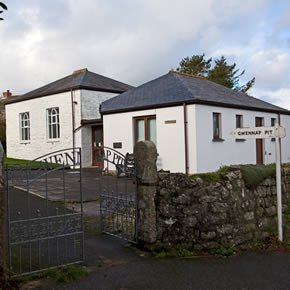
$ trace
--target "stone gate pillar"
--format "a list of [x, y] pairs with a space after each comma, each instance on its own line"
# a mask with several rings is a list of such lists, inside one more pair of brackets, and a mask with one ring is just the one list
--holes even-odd
[[155, 242], [157, 237], [156, 212], [155, 200], [157, 189], [157, 183], [158, 179], [156, 163], [157, 157], [157, 152], [156, 147], [153, 142], [149, 141], [141, 141], [136, 143], [134, 150], [135, 163], [136, 169], [137, 191], [138, 220], [138, 236], [139, 242], [146, 244], [151, 244]]

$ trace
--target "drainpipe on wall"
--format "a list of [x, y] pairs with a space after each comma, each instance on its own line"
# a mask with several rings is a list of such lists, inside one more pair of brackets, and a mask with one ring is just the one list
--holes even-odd
[[188, 160], [188, 129], [187, 112], [187, 108], [186, 103], [183, 103], [183, 107], [184, 123], [184, 136], [185, 154], [185, 172], [187, 176], [189, 171]]
[[74, 96], [73, 90], [71, 90], [71, 98], [72, 114], [72, 138], [73, 154], [74, 166], [75, 164], [75, 117]]

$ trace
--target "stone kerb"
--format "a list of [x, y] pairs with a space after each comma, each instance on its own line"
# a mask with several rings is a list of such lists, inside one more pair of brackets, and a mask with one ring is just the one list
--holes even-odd
[[157, 237], [156, 218], [156, 207], [155, 203], [157, 190], [157, 181], [158, 179], [156, 163], [157, 157], [157, 151], [155, 146], [153, 142], [149, 141], [141, 141], [137, 142], [134, 148], [134, 154], [136, 170], [137, 191], [138, 223], [138, 236], [139, 242], [146, 244], [151, 244], [155, 242]]

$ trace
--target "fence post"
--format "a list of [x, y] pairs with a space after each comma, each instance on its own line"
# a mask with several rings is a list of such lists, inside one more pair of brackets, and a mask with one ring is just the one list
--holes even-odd
[[138, 239], [140, 243], [147, 244], [151, 244], [155, 242], [157, 238], [156, 213], [155, 199], [157, 190], [157, 183], [158, 179], [156, 163], [157, 157], [157, 151], [155, 146], [153, 142], [149, 141], [141, 141], [137, 142], [134, 148], [134, 154], [136, 170], [137, 192], [138, 223]]
[[4, 162], [4, 152], [1, 141], [0, 144], [0, 288], [5, 287], [7, 280], [6, 271], [6, 197], [5, 184], [4, 165], [3, 160]]

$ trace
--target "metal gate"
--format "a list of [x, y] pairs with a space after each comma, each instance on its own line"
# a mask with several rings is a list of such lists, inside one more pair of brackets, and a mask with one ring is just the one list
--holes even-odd
[[9, 269], [13, 276], [33, 273], [53, 267], [83, 262], [84, 255], [83, 203], [82, 188], [81, 148], [71, 148], [51, 153], [24, 164], [6, 165], [7, 191], [8, 235], [8, 245]]
[[[119, 152], [111, 148], [105, 147], [101, 147], [98, 155], [104, 161], [105, 167], [104, 173], [99, 175], [100, 208], [102, 233], [103, 232], [134, 243], [138, 243], [137, 229], [138, 224], [137, 213], [138, 215], [137, 206], [137, 200], [134, 159], [129, 153], [125, 156]], [[110, 175], [112, 169], [116, 171], [117, 177]]]

